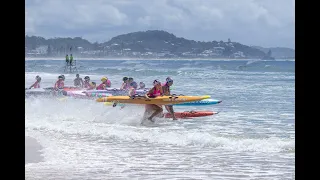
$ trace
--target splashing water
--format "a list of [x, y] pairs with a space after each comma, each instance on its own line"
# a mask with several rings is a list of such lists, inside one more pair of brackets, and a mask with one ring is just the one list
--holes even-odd
[[[247, 63], [248, 68], [240, 70], [236, 67], [247, 62], [219, 61], [164, 61], [94, 61], [78, 61], [83, 68], [80, 74], [82, 78], [88, 74], [93, 81], [99, 82], [100, 78], [105, 75], [112, 81], [112, 87], [120, 87], [122, 76], [131, 76], [138, 82], [143, 81], [149, 88], [155, 78], [164, 81], [169, 75], [174, 81], [172, 93], [190, 95], [209, 95], [213, 98], [223, 100], [220, 104], [210, 106], [174, 107], [175, 111], [204, 110], [219, 111], [220, 113], [212, 116], [176, 121], [169, 119], [157, 118], [155, 124], [140, 125], [144, 111], [144, 107], [140, 105], [128, 105], [123, 108], [108, 106], [93, 100], [66, 98], [62, 100], [58, 98], [48, 97], [26, 98], [26, 120], [25, 124], [26, 136], [35, 138], [42, 147], [41, 153], [44, 161], [26, 164], [26, 179], [208, 179], [292, 179], [294, 175], [295, 138], [294, 125], [294, 62], [262, 62]], [[26, 88], [32, 84], [36, 75], [40, 75], [42, 79], [41, 87], [51, 87], [62, 72], [54, 71], [49, 67], [60, 68], [59, 63], [55, 61], [38, 62], [26, 62]], [[67, 86], [73, 84], [74, 74], [65, 74]], [[195, 67], [191, 66], [203, 66], [208, 68]], [[267, 63], [269, 68], [263, 69]], [[107, 67], [103, 72], [102, 67]]]

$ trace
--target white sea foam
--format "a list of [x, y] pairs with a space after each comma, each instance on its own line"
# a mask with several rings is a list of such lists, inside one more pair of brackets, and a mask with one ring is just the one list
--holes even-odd
[[[144, 107], [137, 105], [128, 106], [124, 108], [108, 106], [91, 100], [55, 97], [26, 98], [26, 120], [25, 124], [26, 136], [35, 138], [42, 147], [40, 151], [43, 156], [43, 161], [26, 165], [26, 179], [198, 179], [291, 179], [294, 175], [295, 138], [294, 123], [294, 73], [286, 72], [251, 72], [227, 70], [211, 70], [207, 68], [202, 71], [181, 68], [178, 73], [171, 76], [174, 80], [173, 92], [178, 94], [199, 95], [209, 94], [212, 98], [222, 100], [220, 104], [209, 106], [176, 106], [174, 111], [204, 110], [219, 111], [220, 113], [212, 116], [176, 121], [158, 118], [154, 124], [140, 125]], [[33, 83], [37, 74], [42, 77], [41, 87], [52, 86], [61, 72], [36, 72], [26, 72], [26, 88]], [[98, 73], [93, 69], [92, 73], [81, 72], [80, 76], [90, 75], [91, 79], [99, 83], [101, 76], [107, 75], [115, 87], [120, 87], [122, 77], [126, 74]], [[144, 81], [148, 87], [156, 77], [163, 81], [168, 75], [160, 75], [130, 74], [137, 81]], [[66, 74], [66, 86], [72, 86], [75, 74]], [[134, 66], [136, 69], [149, 68], [148, 64]], [[125, 63], [116, 68], [124, 68], [131, 64]], [[95, 68], [106, 66], [98, 64]]]

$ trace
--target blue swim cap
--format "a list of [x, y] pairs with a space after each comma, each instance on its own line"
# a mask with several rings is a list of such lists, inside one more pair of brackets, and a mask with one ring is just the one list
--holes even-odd
[[173, 80], [169, 77], [167, 77], [166, 80], [167, 84], [169, 82], [173, 82]]
[[137, 88], [137, 86], [138, 86], [136, 82], [135, 83], [134, 81], [130, 83], [130, 86], [134, 87], [132, 88]]

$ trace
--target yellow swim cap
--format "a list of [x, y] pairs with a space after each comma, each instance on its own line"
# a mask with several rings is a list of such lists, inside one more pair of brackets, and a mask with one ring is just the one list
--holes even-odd
[[102, 77], [101, 80], [103, 82], [108, 80], [108, 78], [106, 77]]

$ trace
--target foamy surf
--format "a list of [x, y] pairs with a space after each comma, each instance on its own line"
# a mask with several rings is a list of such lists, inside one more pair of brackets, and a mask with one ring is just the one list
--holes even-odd
[[[59, 131], [68, 134], [90, 134], [95, 128], [95, 135], [103, 139], [107, 139], [113, 137], [122, 140], [126, 140], [130, 139], [136, 141], [184, 146], [193, 145], [218, 147], [224, 149], [239, 151], [279, 152], [294, 146], [294, 141], [283, 140], [280, 138], [274, 138], [252, 139], [228, 136], [220, 136], [209, 129], [205, 130], [205, 127], [193, 130], [187, 129], [182, 125], [173, 121], [161, 118], [157, 118], [154, 127], [159, 124], [158, 128], [149, 129], [143, 127], [139, 127], [141, 123], [144, 109], [143, 106], [128, 105], [124, 108], [114, 108], [111, 106], [106, 106], [102, 103], [98, 103], [90, 100], [81, 100], [70, 98], [62, 100], [49, 98], [50, 99], [33, 99], [26, 103], [26, 112], [28, 115], [25, 120], [28, 122], [40, 113], [48, 118], [41, 118], [41, 124], [46, 122], [52, 124], [48, 127], [44, 127], [52, 131]], [[200, 127], [203, 121], [201, 120], [188, 120], [192, 121]], [[170, 124], [170, 126], [161, 127], [161, 124]], [[219, 118], [218, 114], [209, 118]], [[36, 125], [29, 128], [42, 128]], [[65, 124], [60, 122], [67, 122]]]
[[[294, 123], [294, 73], [291, 66], [282, 62], [267, 62], [269, 70], [266, 72], [258, 68], [266, 66], [257, 62], [250, 64], [249, 70], [237, 70], [236, 67], [247, 62], [217, 61], [211, 62], [175, 61], [170, 64], [156, 61], [146, 62], [127, 71], [130, 61], [122, 61], [112, 62], [96, 61], [92, 63], [83, 61], [80, 77], [88, 76], [98, 83], [102, 76], [107, 76], [112, 82], [112, 87], [120, 87], [122, 76], [133, 77], [136, 82], [144, 81], [149, 88], [154, 79], [164, 80], [169, 74], [174, 80], [174, 86], [172, 90], [175, 94], [196, 95], [209, 95], [213, 98], [222, 100], [222, 103], [203, 107], [174, 106], [176, 112], [195, 110], [219, 111], [221, 113], [211, 116], [174, 121], [158, 117], [154, 123], [140, 125], [144, 111], [143, 106], [127, 105], [123, 108], [110, 106], [90, 100], [67, 97], [32, 97], [26, 98], [26, 120], [25, 124], [26, 136], [33, 137], [43, 148], [39, 150], [44, 160], [34, 163], [26, 163], [26, 179], [159, 179], [271, 179], [291, 179], [294, 175], [295, 138]], [[58, 75], [64, 72], [51, 72], [46, 68], [26, 64], [27, 69], [32, 69], [32, 72], [26, 72], [26, 88], [34, 82], [34, 77], [39, 74], [42, 78], [41, 87], [52, 87]], [[66, 85], [72, 86], [75, 74], [66, 74]], [[188, 67], [206, 65], [205, 69], [199, 70]], [[100, 67], [108, 67], [104, 73]], [[54, 65], [49, 60], [48, 65]]]

